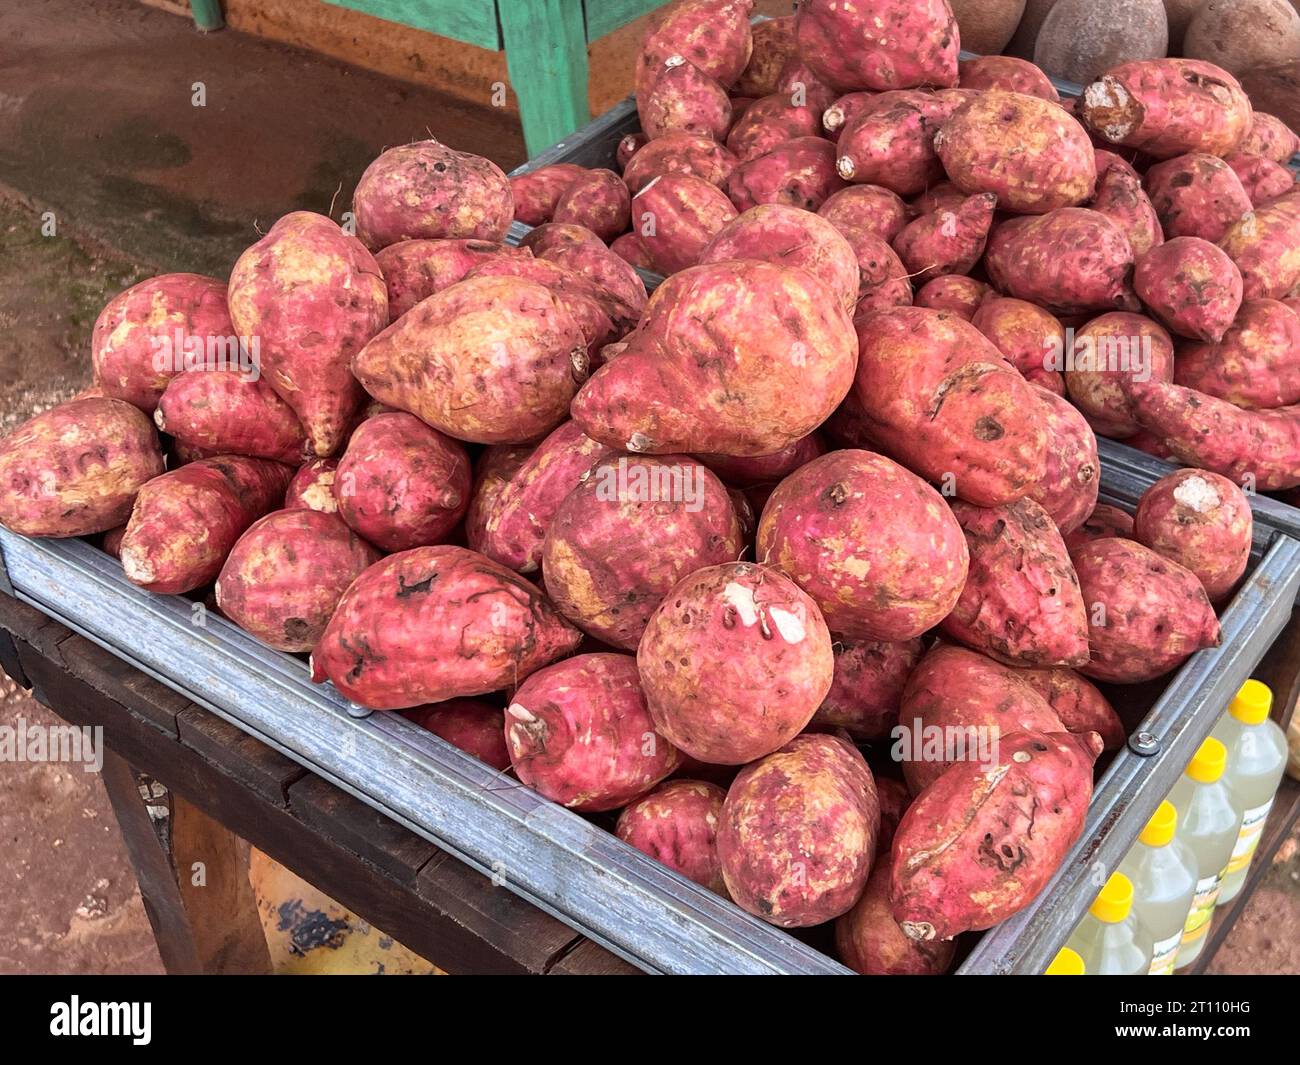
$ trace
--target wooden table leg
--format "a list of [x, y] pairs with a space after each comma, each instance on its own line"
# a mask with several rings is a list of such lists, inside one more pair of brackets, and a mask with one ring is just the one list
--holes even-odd
[[524, 137], [529, 156], [535, 156], [589, 122], [587, 44], [582, 0], [500, 0], [498, 7], [510, 79], [519, 103]]

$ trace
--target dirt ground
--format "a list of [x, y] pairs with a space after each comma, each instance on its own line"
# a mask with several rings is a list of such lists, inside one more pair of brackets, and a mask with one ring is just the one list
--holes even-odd
[[[442, 139], [512, 166], [522, 155], [518, 132], [496, 115], [471, 111], [428, 92], [289, 49], [226, 33], [200, 38], [184, 21], [124, 0], [46, 0], [0, 6], [0, 430], [71, 395], [89, 381], [89, 331], [100, 308], [115, 292], [159, 270], [186, 269], [224, 275], [239, 250], [280, 213], [297, 208], [340, 209], [366, 162], [384, 146], [432, 131]], [[149, 973], [162, 971], [141, 901], [99, 777], [65, 765], [0, 763], [0, 973]], [[1300, 837], [1292, 836], [1214, 967], [1224, 973], [1300, 973]], [[54, 723], [55, 719], [0, 674], [0, 725]], [[198, 80], [208, 84], [208, 109], [192, 108], [189, 88]], [[42, 234], [52, 211], [56, 235]]]

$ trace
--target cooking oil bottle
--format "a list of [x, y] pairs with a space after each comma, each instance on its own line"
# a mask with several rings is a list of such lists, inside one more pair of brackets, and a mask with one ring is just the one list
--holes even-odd
[[1226, 748], [1220, 740], [1210, 737], [1203, 742], [1169, 797], [1177, 812], [1177, 837], [1186, 843], [1196, 860], [1198, 881], [1175, 964], [1176, 970], [1189, 965], [1198, 957], [1203, 947], [1219, 892], [1223, 873], [1236, 842], [1239, 819], [1223, 776], [1226, 763]]
[[1133, 909], [1134, 891], [1133, 884], [1125, 874], [1118, 872], [1112, 874], [1067, 942], [1067, 947], [1077, 953], [1082, 960], [1088, 975], [1147, 975], [1151, 965], [1153, 944], [1150, 934], [1141, 926]]
[[1173, 804], [1166, 800], [1161, 803], [1140, 834], [1137, 842], [1119, 866], [1133, 884], [1134, 894], [1133, 908], [1140, 923], [1153, 939], [1151, 975], [1168, 975], [1172, 973], [1198, 880], [1196, 860], [1184, 842], [1176, 837], [1177, 814]]
[[1254, 679], [1245, 682], [1212, 734], [1223, 743], [1228, 753], [1224, 775], [1240, 822], [1238, 836], [1226, 868], [1217, 903], [1222, 906], [1236, 896], [1242, 887], [1275, 795], [1286, 767], [1288, 753], [1285, 733], [1269, 716], [1272, 705], [1272, 693], [1266, 685]]
[[1062, 947], [1045, 971], [1044, 975], [1084, 975], [1086, 970], [1082, 959], [1077, 952], [1069, 947]]

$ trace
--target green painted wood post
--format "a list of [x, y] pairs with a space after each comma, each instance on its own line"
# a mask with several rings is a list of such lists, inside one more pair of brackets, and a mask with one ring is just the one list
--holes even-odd
[[531, 158], [590, 121], [586, 40], [582, 0], [497, 0], [511, 86], [519, 102], [526, 148]]
[[190, 7], [196, 25], [200, 30], [208, 31], [218, 30], [224, 27], [224, 21], [219, 0], [190, 0]]

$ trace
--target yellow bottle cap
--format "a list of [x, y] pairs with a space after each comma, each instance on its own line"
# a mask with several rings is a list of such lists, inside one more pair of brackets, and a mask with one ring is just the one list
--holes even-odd
[[1226, 763], [1227, 752], [1223, 743], [1215, 738], [1209, 737], [1201, 745], [1186, 769], [1186, 775], [1199, 783], [1213, 783], [1222, 776]]
[[1118, 923], [1127, 918], [1131, 909], [1134, 893], [1133, 885], [1127, 876], [1117, 872], [1112, 874], [1092, 904], [1089, 912], [1100, 921], [1107, 923]]
[[1268, 718], [1272, 706], [1273, 696], [1268, 686], [1257, 680], [1251, 679], [1245, 682], [1230, 704], [1229, 712], [1236, 720], [1249, 725], [1259, 724]]
[[1046, 970], [1044, 975], [1085, 975], [1085, 965], [1080, 955], [1070, 947], [1062, 947]]
[[1138, 837], [1142, 843], [1151, 847], [1161, 847], [1166, 845], [1174, 838], [1177, 822], [1177, 813], [1175, 807], [1167, 800], [1163, 800]]

